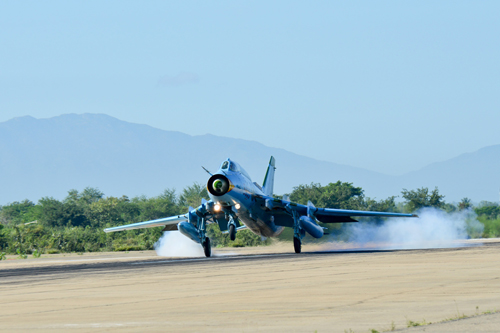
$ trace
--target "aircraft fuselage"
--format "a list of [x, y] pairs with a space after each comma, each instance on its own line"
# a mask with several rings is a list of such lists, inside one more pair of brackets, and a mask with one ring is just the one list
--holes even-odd
[[[265, 237], [277, 237], [283, 232], [284, 227], [275, 225], [273, 214], [257, 203], [256, 198], [263, 196], [264, 194], [260, 188], [255, 184], [251, 180], [244, 172], [219, 169], [210, 179], [207, 184], [210, 198], [215, 204], [219, 204], [223, 210], [231, 210], [246, 227], [256, 234]], [[226, 178], [229, 182], [227, 191], [221, 195], [213, 191], [215, 181], [213, 177], [219, 175]]]

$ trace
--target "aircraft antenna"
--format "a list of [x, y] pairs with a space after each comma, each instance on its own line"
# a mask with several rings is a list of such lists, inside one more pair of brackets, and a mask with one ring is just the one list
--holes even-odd
[[210, 176], [213, 176], [213, 174], [208, 171], [205, 167], [201, 166]]

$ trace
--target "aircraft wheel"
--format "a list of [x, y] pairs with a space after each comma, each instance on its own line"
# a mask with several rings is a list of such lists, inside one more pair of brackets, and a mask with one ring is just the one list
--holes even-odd
[[210, 257], [211, 255], [211, 247], [210, 240], [207, 236], [202, 244], [204, 251], [206, 257]]
[[235, 225], [231, 224], [229, 227], [229, 232], [230, 240], [233, 241], [235, 240], [236, 236], [236, 230]]
[[299, 238], [295, 237], [294, 238], [294, 247], [295, 253], [301, 253], [301, 240]]

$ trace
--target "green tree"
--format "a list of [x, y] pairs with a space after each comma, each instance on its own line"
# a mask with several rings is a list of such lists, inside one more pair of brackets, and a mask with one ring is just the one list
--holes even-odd
[[451, 203], [444, 203], [444, 204], [441, 209], [442, 209], [447, 213], [452, 213], [457, 211], [458, 209], [459, 208], [455, 205]]
[[124, 221], [121, 209], [122, 207], [120, 199], [113, 197], [108, 197], [94, 202], [90, 203], [86, 209], [85, 215], [90, 222], [90, 226], [97, 228], [102, 228], [108, 225], [115, 225], [132, 222], [133, 221]]
[[157, 219], [174, 215], [181, 213], [177, 204], [177, 197], [174, 190], [166, 189], [162, 194], [156, 197], [149, 198], [143, 197], [135, 198], [131, 201], [137, 204], [139, 208], [140, 212], [139, 219], [142, 221]]
[[70, 200], [65, 200], [61, 202], [51, 197], [45, 197], [39, 200], [40, 210], [40, 221], [47, 226], [57, 226], [61, 227], [70, 226], [86, 226], [89, 222], [85, 214], [85, 208], [81, 203]]
[[39, 223], [37, 224], [31, 224], [26, 226], [22, 226], [18, 229], [22, 234], [22, 246], [21, 246], [25, 253], [30, 254], [34, 253], [35, 250], [39, 253], [43, 252], [43, 249], [47, 248], [51, 234], [51, 230]]
[[0, 216], [0, 223], [8, 225], [9, 224], [17, 224], [30, 222], [38, 219], [39, 215], [39, 208], [31, 201], [26, 199], [26, 200], [19, 202], [14, 202], [8, 205], [1, 207]]
[[179, 197], [179, 206], [184, 207], [182, 208], [191, 206], [197, 208], [201, 203], [202, 198], [209, 200], [208, 192], [205, 186], [198, 183], [194, 183], [194, 184], [183, 189], [183, 191]]
[[0, 224], [0, 253], [1, 251], [6, 249], [8, 245], [8, 240], [7, 242], [8, 236], [7, 238], [6, 231], [4, 225]]
[[307, 204], [309, 199], [314, 205], [319, 205], [323, 191], [323, 187], [318, 183], [311, 183], [310, 185], [306, 185], [302, 184], [298, 186], [294, 187], [292, 192], [289, 196], [291, 201], [302, 204]]
[[470, 199], [466, 197], [461, 200], [461, 201], [458, 205], [458, 209], [460, 210], [464, 210], [472, 208], [472, 206], [471, 199]]
[[366, 198], [365, 201], [364, 206], [364, 210], [372, 211], [391, 212], [396, 212], [397, 210], [396, 204], [395, 201], [396, 196], [392, 196], [388, 198], [378, 201], [375, 200], [370, 198]]
[[445, 204], [444, 200], [444, 195], [440, 195], [437, 186], [430, 194], [428, 188], [423, 187], [416, 190], [409, 191], [405, 189], [402, 190], [402, 197], [406, 200], [405, 207], [407, 211], [412, 212], [422, 208], [427, 207], [443, 208]]
[[65, 215], [63, 203], [57, 200], [52, 197], [44, 197], [39, 200], [38, 204], [39, 204], [41, 208], [40, 217], [40, 222], [48, 226], [64, 226], [66, 223], [64, 216]]
[[363, 201], [364, 197], [362, 188], [353, 186], [352, 183], [338, 181], [335, 183], [330, 183], [324, 187], [316, 183], [312, 183], [309, 185], [300, 185], [294, 188], [290, 196], [290, 200], [302, 204], [306, 204], [310, 200], [316, 207], [323, 207], [345, 209], [362, 209], [364, 204]]
[[87, 204], [88, 205], [90, 204], [98, 201], [104, 197], [104, 193], [99, 190], [100, 189], [90, 187], [86, 187], [78, 196], [78, 200]]
[[362, 209], [364, 196], [363, 191], [361, 187], [355, 187], [350, 183], [339, 181], [335, 183], [330, 183], [324, 187], [324, 191], [320, 199], [319, 205], [322, 207], [336, 208], [343, 209]]
[[499, 218], [500, 220], [500, 207], [497, 203], [485, 201], [481, 201], [483, 202], [480, 202], [479, 206], [474, 209], [477, 215], [486, 217], [488, 219], [495, 219]]

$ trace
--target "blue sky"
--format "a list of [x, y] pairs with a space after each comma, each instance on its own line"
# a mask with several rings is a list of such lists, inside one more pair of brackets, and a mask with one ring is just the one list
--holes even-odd
[[314, 158], [361, 167], [390, 174], [399, 174], [490, 145], [500, 144], [500, 1], [299, 1], [141, 1], [1, 1], [0, 9], [0, 121], [26, 115], [43, 118], [69, 113], [103, 113], [128, 121], [195, 135], [208, 133], [252, 140]]

